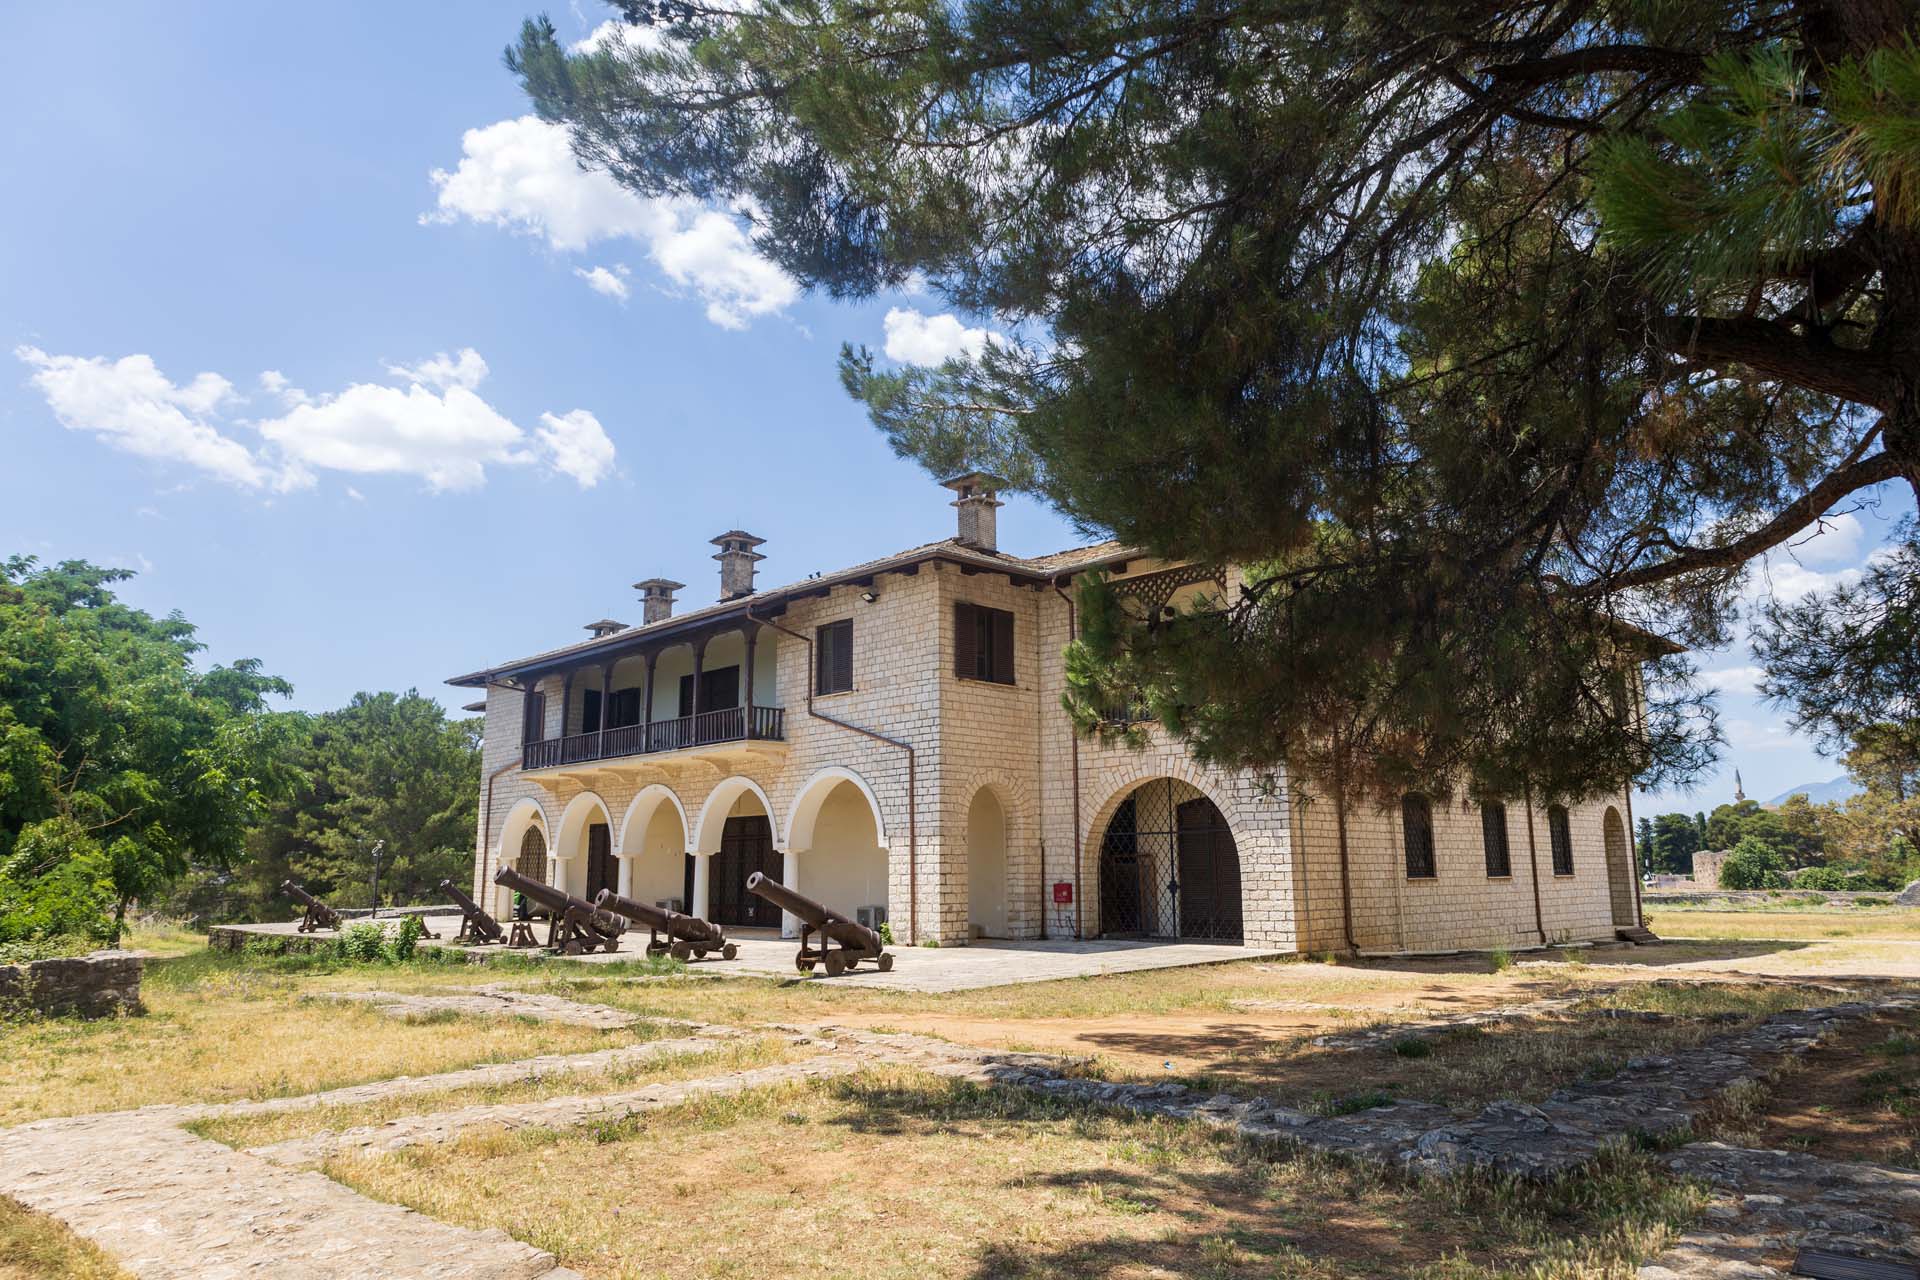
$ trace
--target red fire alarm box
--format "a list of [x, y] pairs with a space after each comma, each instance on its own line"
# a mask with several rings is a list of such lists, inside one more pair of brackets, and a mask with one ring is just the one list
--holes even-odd
[[1053, 903], [1060, 906], [1071, 905], [1073, 901], [1073, 887], [1071, 882], [1062, 881], [1053, 884]]

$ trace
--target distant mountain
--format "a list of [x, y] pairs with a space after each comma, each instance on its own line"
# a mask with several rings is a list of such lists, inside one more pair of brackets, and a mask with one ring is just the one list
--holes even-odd
[[1823, 783], [1801, 784], [1782, 793], [1766, 803], [1769, 807], [1780, 805], [1793, 795], [1804, 794], [1811, 803], [1842, 802], [1861, 792], [1862, 788], [1850, 776], [1842, 775]]

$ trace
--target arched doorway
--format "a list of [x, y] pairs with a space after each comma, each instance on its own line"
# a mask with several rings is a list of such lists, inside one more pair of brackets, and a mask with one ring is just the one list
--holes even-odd
[[1240, 942], [1244, 935], [1238, 849], [1224, 816], [1212, 800], [1190, 785], [1169, 777], [1141, 783], [1120, 802], [1103, 833], [1100, 848], [1100, 914], [1102, 936], [1124, 938], [1180, 938]]
[[1004, 810], [991, 788], [982, 787], [974, 796], [969, 806], [967, 825], [969, 923], [981, 937], [999, 938], [1008, 936], [1006, 826]]
[[574, 797], [563, 813], [552, 851], [559, 863], [554, 883], [565, 891], [590, 900], [602, 889], [618, 889], [618, 865], [613, 853], [611, 817], [606, 804], [595, 793], [587, 792]]
[[[689, 859], [682, 886], [687, 901], [705, 909], [706, 918], [719, 925], [778, 928], [782, 918], [778, 908], [746, 890], [746, 881], [756, 870], [778, 881], [782, 874], [782, 859], [775, 850], [771, 817], [762, 791], [742, 777], [724, 780], [709, 798], [698, 824], [695, 840], [698, 856]], [[706, 873], [704, 901], [700, 889], [701, 862]]]
[[1617, 809], [1609, 805], [1603, 817], [1603, 834], [1613, 923], [1617, 926], [1637, 926], [1639, 922], [1634, 900], [1633, 879], [1633, 861], [1626, 834], [1625, 825]]
[[819, 770], [797, 792], [788, 817], [785, 874], [792, 888], [852, 918], [875, 922], [887, 920], [890, 901], [890, 864], [885, 831], [872, 788], [855, 772], [836, 766]]
[[537, 827], [529, 826], [523, 834], [513, 866], [516, 872], [530, 879], [545, 882], [547, 877], [547, 852], [545, 839]]
[[630, 804], [621, 826], [620, 841], [616, 851], [621, 873], [620, 892], [641, 903], [666, 904], [680, 911], [690, 911], [691, 901], [687, 895], [686, 880], [692, 864], [686, 851], [688, 837], [684, 812], [677, 796], [667, 787], [656, 783], [641, 790]]

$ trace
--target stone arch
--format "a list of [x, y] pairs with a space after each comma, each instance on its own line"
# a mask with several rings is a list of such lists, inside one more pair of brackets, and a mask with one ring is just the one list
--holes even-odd
[[[611, 839], [613, 819], [610, 808], [598, 794], [592, 791], [583, 791], [571, 799], [565, 808], [549, 847], [556, 866], [554, 881], [557, 887], [580, 896], [592, 896], [585, 891], [590, 887], [599, 888], [599, 884], [589, 885], [590, 871], [601, 870], [589, 867], [589, 829], [597, 820], [607, 826], [609, 846], [604, 852], [611, 858]], [[610, 881], [603, 871], [599, 878]]]
[[785, 843], [777, 846], [791, 852], [804, 852], [812, 847], [816, 822], [822, 805], [840, 782], [850, 783], [863, 794], [872, 813], [879, 848], [890, 848], [880, 802], [872, 787], [858, 773], [840, 766], [828, 766], [817, 771], [797, 790], [784, 827], [787, 833]]
[[1609, 805], [1605, 810], [1602, 821], [1605, 858], [1607, 870], [1612, 920], [1615, 926], [1631, 927], [1639, 924], [1635, 903], [1633, 881], [1633, 861], [1624, 821], [1616, 807]]
[[619, 893], [643, 902], [679, 901], [681, 910], [687, 910], [688, 822], [685, 807], [675, 792], [663, 784], [653, 783], [641, 789], [630, 803], [623, 818], [614, 850], [619, 862]]
[[[764, 789], [752, 779], [743, 775], [731, 775], [717, 784], [709, 794], [693, 826], [688, 829], [688, 853], [705, 854], [718, 851], [726, 818], [741, 796], [751, 794], [757, 797], [766, 814], [770, 827], [773, 821], [773, 806]], [[773, 834], [775, 849], [783, 848], [777, 828]]]
[[[1195, 937], [1244, 942], [1245, 827], [1193, 770], [1176, 765], [1159, 772], [1143, 771], [1115, 788], [1096, 811], [1085, 852], [1094, 867], [1084, 907], [1091, 917], [1091, 933], [1156, 938]], [[1131, 800], [1135, 826], [1123, 832], [1113, 826]], [[1140, 801], [1152, 806], [1149, 814], [1138, 814]]]
[[[500, 840], [493, 854], [493, 870], [516, 866], [525, 836], [530, 831], [538, 832], [550, 858], [552, 826], [542, 805], [533, 797], [523, 797], [512, 805], [503, 821]], [[495, 914], [505, 916], [510, 896], [505, 889], [492, 888], [490, 871], [483, 887], [494, 893]], [[547, 868], [543, 864], [539, 878], [547, 879]]]
[[674, 791], [663, 784], [655, 783], [642, 788], [631, 801], [622, 820], [615, 846], [615, 853], [620, 856], [633, 856], [638, 850], [628, 848], [631, 837], [644, 836], [647, 826], [662, 805], [669, 805], [676, 812], [684, 835], [689, 829], [687, 814], [683, 803]]
[[970, 932], [988, 938], [1009, 936], [1012, 930], [1012, 916], [1010, 819], [999, 789], [990, 783], [976, 788], [969, 800], [964, 827], [967, 913]]

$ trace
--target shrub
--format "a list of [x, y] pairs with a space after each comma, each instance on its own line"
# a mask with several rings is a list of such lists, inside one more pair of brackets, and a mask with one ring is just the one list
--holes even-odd
[[414, 958], [419, 940], [426, 932], [422, 919], [416, 915], [403, 916], [392, 937], [384, 942], [383, 951], [386, 958], [395, 962], [407, 962]]
[[80, 950], [113, 940], [115, 895], [112, 883], [110, 858], [80, 823], [69, 817], [54, 817], [22, 828], [10, 854], [0, 862], [0, 943], [17, 943], [51, 947], [55, 938], [70, 940], [60, 944], [71, 955], [77, 941]]
[[1723, 888], [1735, 890], [1779, 889], [1787, 883], [1787, 870], [1784, 860], [1778, 852], [1755, 837], [1744, 837], [1728, 856], [1721, 870], [1720, 881]]
[[1823, 891], [1844, 891], [1854, 887], [1855, 876], [1835, 866], [1825, 865], [1806, 868], [1793, 878], [1794, 888]]
[[1489, 954], [1490, 963], [1493, 972], [1501, 972], [1511, 968], [1513, 964], [1513, 958], [1510, 950], [1505, 947], [1496, 947]]
[[372, 963], [382, 959], [384, 952], [384, 930], [380, 925], [371, 921], [363, 921], [347, 926], [338, 937], [338, 946], [342, 957], [347, 960], [360, 963]]

